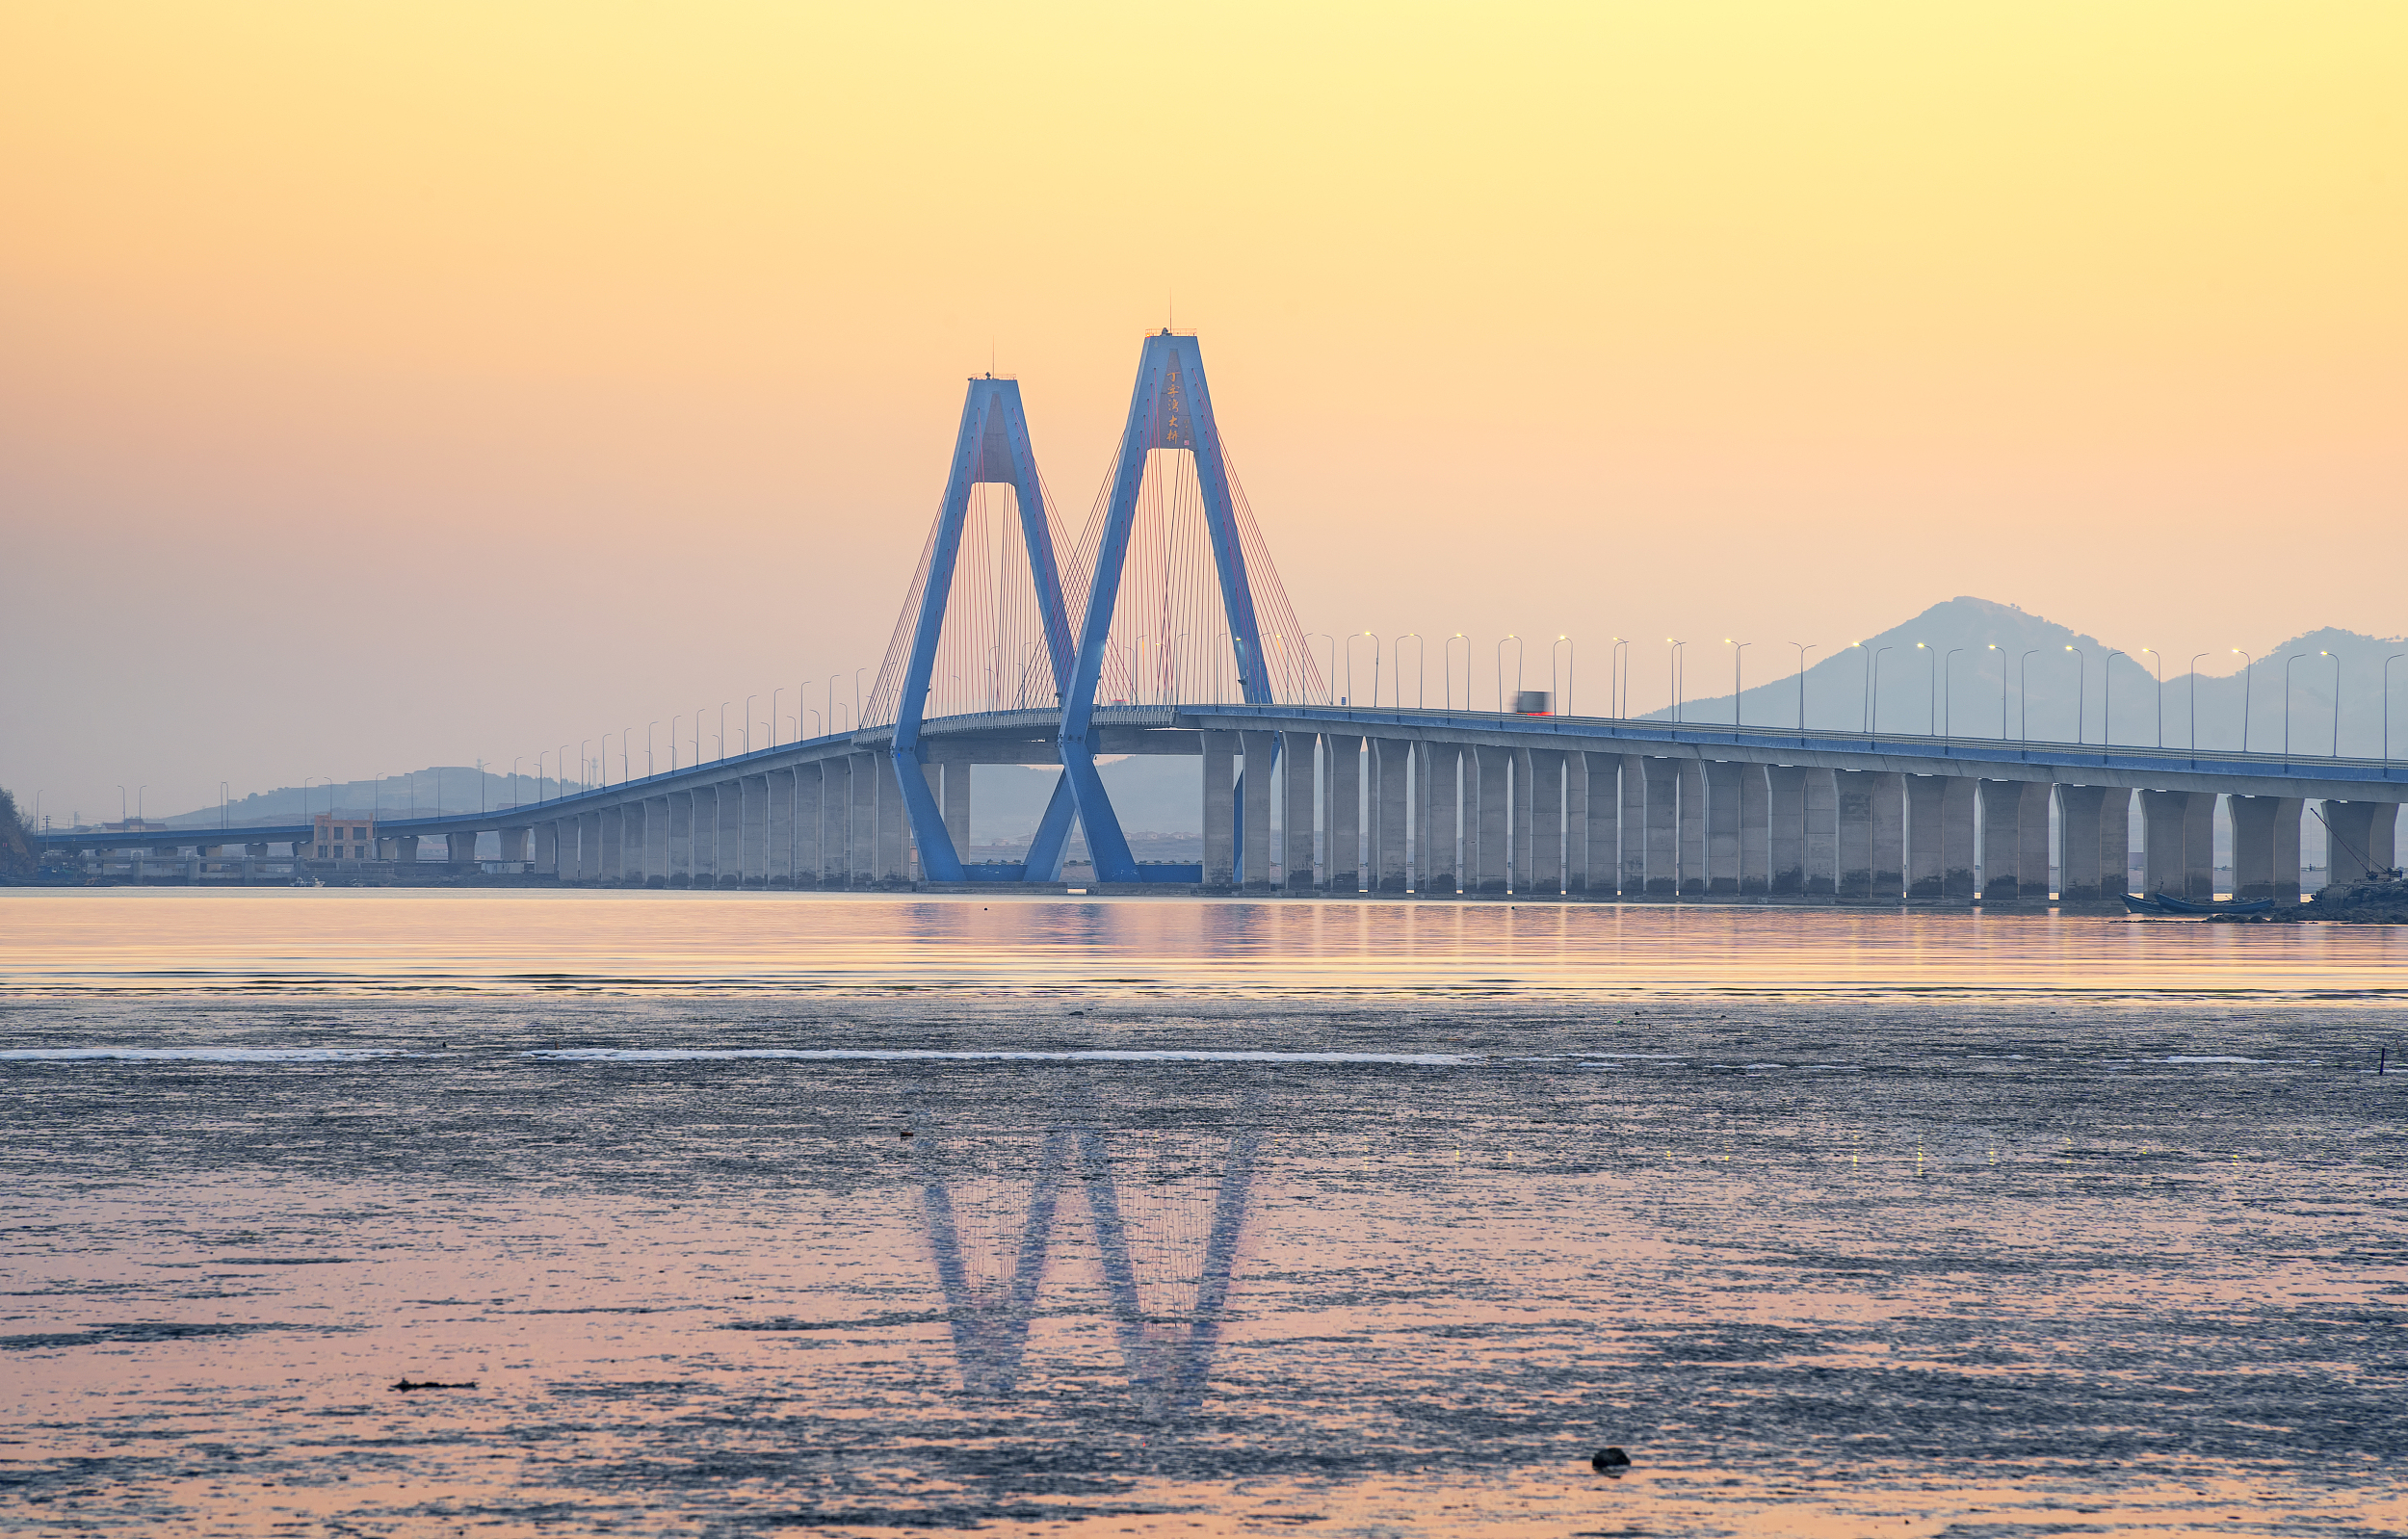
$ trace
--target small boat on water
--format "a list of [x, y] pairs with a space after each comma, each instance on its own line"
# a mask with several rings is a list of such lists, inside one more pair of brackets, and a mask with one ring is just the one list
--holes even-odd
[[2272, 900], [2256, 900], [2244, 901], [2196, 902], [2162, 894], [2137, 895], [2128, 893], [2121, 896], [2130, 914], [2150, 917], [2180, 917], [2202, 918], [2225, 915], [2245, 917], [2268, 913], [2273, 909]]

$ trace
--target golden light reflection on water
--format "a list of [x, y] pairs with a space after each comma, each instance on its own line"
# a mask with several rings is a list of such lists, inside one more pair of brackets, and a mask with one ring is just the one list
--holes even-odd
[[2017, 992], [2396, 999], [2408, 986], [2408, 928], [2373, 926], [2178, 924], [2070, 915], [1478, 902], [1332, 902], [590, 891], [267, 889], [233, 892], [108, 889], [0, 894], [0, 986], [27, 993], [217, 988], [388, 991], [1037, 991], [1362, 996], [1612, 990], [1889, 994]]

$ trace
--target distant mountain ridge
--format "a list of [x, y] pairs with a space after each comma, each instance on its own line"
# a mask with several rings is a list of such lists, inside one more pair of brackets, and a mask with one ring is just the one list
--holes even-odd
[[[2198, 747], [2222, 751], [2242, 747], [2245, 707], [2248, 748], [2279, 752], [2285, 744], [2285, 667], [2290, 670], [2289, 731], [2292, 753], [2334, 752], [2336, 655], [2339, 660], [2339, 752], [2345, 757], [2376, 757], [2382, 750], [2382, 660], [2394, 655], [2392, 752], [2408, 749], [2408, 640], [2328, 628], [2294, 637], [2246, 665], [2231, 650], [2192, 656], [2164, 659], [2161, 693], [2154, 658], [2112, 650], [2093, 637], [2006, 604], [1961, 595], [1833, 654], [1810, 657], [1804, 677], [1803, 724], [1814, 729], [1990, 738], [2026, 736], [2037, 741], [2101, 743], [2109, 709], [2117, 744], [2184, 746], [2193, 742], [2191, 701], [2196, 692]], [[1790, 644], [1756, 641], [1747, 659], [1738, 719], [1750, 726], [1797, 725], [1801, 710], [1796, 657]], [[1689, 642], [1681, 720], [1701, 723], [1733, 721], [1732, 692], [1706, 693], [1708, 680], [1730, 680], [1731, 647]], [[1635, 699], [1665, 698], [1664, 648], [1633, 648], [1629, 665]], [[1585, 690], [1574, 709], [1593, 713], [1606, 704]], [[1667, 707], [1641, 713], [1642, 719], [1668, 719]], [[1640, 671], [1651, 662], [1660, 674], [1652, 682]]]

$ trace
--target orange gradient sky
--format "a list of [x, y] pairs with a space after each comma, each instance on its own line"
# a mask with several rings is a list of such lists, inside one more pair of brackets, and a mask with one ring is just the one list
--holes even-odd
[[118, 781], [148, 783], [153, 813], [275, 785], [515, 755], [878, 661], [940, 487], [964, 376], [989, 364], [1021, 378], [1054, 495], [1083, 517], [1120, 422], [1139, 334], [1166, 316], [1201, 333], [1223, 426], [1296, 606], [1310, 629], [1634, 636], [1746, 634], [1845, 643], [1960, 592], [2011, 602], [2133, 648], [2252, 648], [2322, 624], [2391, 634], [2408, 608], [2408, 6], [2170, 4], [993, 7], [261, 5], [0, 6], [0, 643], [7, 665], [0, 785], [114, 818]]

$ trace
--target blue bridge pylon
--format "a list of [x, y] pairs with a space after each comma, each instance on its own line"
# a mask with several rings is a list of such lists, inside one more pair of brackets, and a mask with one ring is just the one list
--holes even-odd
[[990, 376], [970, 379], [944, 498], [922, 565], [912, 643], [898, 697], [891, 751], [903, 799], [927, 879], [957, 883], [974, 874], [1047, 882], [1058, 879], [1075, 804], [1065, 784], [1058, 784], [1019, 873], [966, 871], [925, 775], [922, 729], [973, 492], [981, 484], [1002, 483], [1012, 488], [1042, 636], [1042, 656], [1016, 663], [1014, 703], [1026, 705], [1029, 684], [1054, 681], [1047, 706], [1060, 699], [1059, 682], [1073, 673], [1074, 656], [1064, 593], [1043, 491], [1017, 381]]
[[[1060, 757], [1099, 882], [1136, 882], [1141, 875], [1096, 768], [1093, 717], [1140, 488], [1150, 453], [1159, 449], [1191, 453], [1242, 697], [1247, 704], [1268, 704], [1274, 700], [1225, 458], [1196, 338], [1165, 329], [1145, 339], [1094, 560], [1076, 663], [1063, 697], [1060, 738]], [[1267, 772], [1269, 767], [1247, 766], [1249, 772]]]

